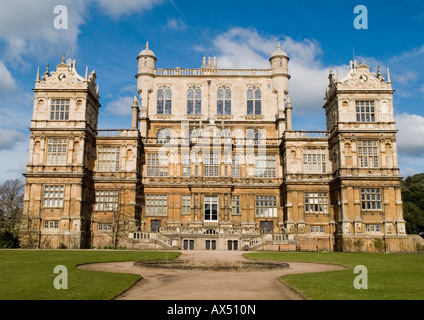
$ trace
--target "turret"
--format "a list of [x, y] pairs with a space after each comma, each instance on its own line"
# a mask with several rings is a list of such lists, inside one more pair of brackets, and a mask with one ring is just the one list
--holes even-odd
[[278, 47], [276, 51], [274, 51], [269, 60], [271, 66], [272, 88], [273, 92], [277, 94], [277, 98], [278, 110], [279, 115], [284, 115], [284, 102], [289, 91], [289, 82], [290, 76], [288, 73], [288, 61], [290, 60], [286, 53], [280, 48], [280, 43], [278, 43]]
[[157, 59], [154, 53], [149, 48], [149, 44], [147, 41], [146, 45], [146, 49], [142, 50], [137, 58], [138, 62], [138, 72], [136, 76], [137, 80], [137, 89], [141, 99], [141, 117], [147, 117], [147, 109], [149, 96], [149, 92], [152, 92], [154, 89], [154, 82], [156, 63]]

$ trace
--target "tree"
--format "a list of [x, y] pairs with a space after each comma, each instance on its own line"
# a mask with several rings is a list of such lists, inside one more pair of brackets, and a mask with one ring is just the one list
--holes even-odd
[[415, 174], [417, 175], [410, 176], [401, 181], [402, 192], [403, 210], [404, 218], [406, 222], [406, 232], [409, 234], [416, 234], [421, 231], [424, 231], [424, 174]]
[[23, 208], [23, 201], [25, 186], [23, 182], [17, 179], [4, 181], [4, 183], [0, 185], [0, 229], [11, 231], [15, 230], [19, 223], [22, 216]]
[[19, 247], [19, 242], [18, 238], [19, 226], [23, 211], [23, 201], [25, 186], [23, 182], [17, 179], [13, 180], [8, 180], [0, 185], [0, 247], [13, 248]]
[[374, 239], [374, 246], [376, 250], [376, 251], [380, 252], [384, 252], [387, 248], [387, 245], [383, 239], [381, 239], [377, 238], [379, 239]]

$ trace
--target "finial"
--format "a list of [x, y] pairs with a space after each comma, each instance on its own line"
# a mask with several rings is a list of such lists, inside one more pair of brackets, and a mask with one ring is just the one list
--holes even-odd
[[389, 73], [389, 68], [387, 68], [387, 83], [391, 83], [390, 72]]
[[65, 60], [65, 53], [63, 53], [62, 58], [62, 59], [61, 63], [64, 64]]
[[334, 73], [333, 72], [332, 65], [330, 65], [330, 74]]
[[88, 66], [86, 66], [85, 79], [87, 82], [88, 78]]
[[146, 41], [146, 50], [150, 49], [149, 48], [149, 43], [150, 42]]
[[286, 108], [292, 108], [290, 98], [291, 97], [287, 97], [286, 104]]
[[38, 82], [40, 81], [40, 68], [39, 65], [37, 69], [36, 82]]
[[134, 96], [133, 107], [133, 108], [137, 108], [138, 106], [138, 101], [137, 96]]
[[279, 41], [277, 46], [278, 50], [280, 50], [280, 43]]

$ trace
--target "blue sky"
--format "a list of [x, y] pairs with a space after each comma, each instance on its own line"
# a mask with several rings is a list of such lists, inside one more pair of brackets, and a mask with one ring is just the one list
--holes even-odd
[[[399, 1], [337, 1], [333, 0], [313, 1], [259, 1], [127, 0], [1, 0], [0, 5], [0, 181], [20, 177], [25, 170], [28, 154], [30, 120], [32, 116], [34, 82], [38, 65], [43, 73], [48, 62], [52, 71], [59, 62], [63, 53], [77, 61], [77, 69], [83, 76], [86, 66], [97, 73], [102, 105], [98, 128], [125, 128], [131, 125], [131, 103], [136, 91], [137, 56], [148, 40], [158, 59], [157, 68], [200, 68], [203, 56], [218, 57], [218, 67], [239, 68], [265, 68], [269, 66], [268, 58], [279, 42], [290, 57], [289, 71], [292, 76], [290, 83], [290, 95], [293, 107], [293, 125], [295, 130], [325, 130], [325, 116], [322, 106], [329, 68], [338, 69], [343, 77], [353, 56], [371, 66], [373, 72], [379, 64], [383, 73], [389, 67], [395, 93], [394, 102], [398, 136], [399, 165], [403, 176], [424, 171], [424, 2], [419, 0]], [[352, 22], [357, 15], [352, 11], [356, 5], [365, 5], [368, 10], [368, 30], [356, 30]], [[56, 16], [52, 10], [58, 5], [65, 5], [69, 13], [67, 30], [57, 30], [52, 26]]]

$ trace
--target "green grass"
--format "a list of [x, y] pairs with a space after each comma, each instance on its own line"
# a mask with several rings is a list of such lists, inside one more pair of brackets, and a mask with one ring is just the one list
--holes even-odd
[[[367, 253], [343, 253], [339, 252], [323, 253], [311, 253], [305, 252], [295, 253], [265, 252], [263, 253], [245, 253], [246, 257], [253, 259], [275, 260], [280, 261], [329, 263], [347, 266], [345, 270], [317, 273], [285, 275], [281, 277], [282, 281], [299, 292], [306, 298], [316, 300], [424, 300], [424, 255], [412, 254], [389, 254]], [[354, 279], [360, 274], [353, 274], [353, 268], [358, 265], [362, 265], [368, 268], [368, 289], [357, 290], [353, 287]]]
[[[140, 279], [140, 275], [92, 271], [78, 269], [77, 266], [83, 264], [101, 262], [132, 261], [173, 259], [182, 254], [177, 252], [114, 251], [80, 250], [0, 250], [0, 300], [103, 300], [112, 299], [130, 287]], [[56, 265], [63, 265], [67, 267], [68, 273], [68, 289], [55, 290], [53, 283], [58, 274], [53, 273]]]

